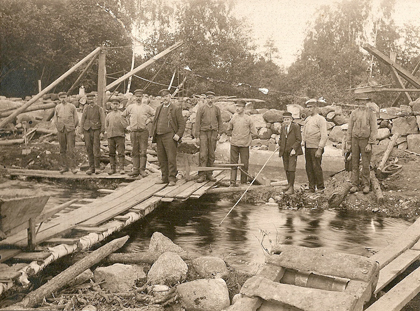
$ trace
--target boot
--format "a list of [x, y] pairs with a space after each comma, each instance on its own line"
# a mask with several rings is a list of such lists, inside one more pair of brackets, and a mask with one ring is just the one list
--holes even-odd
[[217, 180], [214, 176], [213, 178], [213, 174], [207, 174], [207, 179], [208, 181], [212, 181], [213, 182]]
[[94, 167], [90, 167], [86, 172], [87, 175], [92, 175], [92, 173], [95, 173], [95, 168]]
[[101, 167], [100, 164], [100, 159], [99, 157], [95, 157], [94, 159], [95, 167], [95, 174], [99, 174], [102, 173]]
[[140, 158], [138, 157], [133, 157], [133, 168], [132, 172], [129, 173], [128, 176], [133, 177], [137, 177], [139, 174]]
[[288, 195], [294, 194], [294, 186], [295, 176], [295, 172], [293, 171], [289, 171], [288, 174], [289, 179], [288, 177], [288, 179], [290, 187], [289, 186], [288, 190], [284, 193]]
[[288, 184], [284, 187], [283, 188], [284, 193], [286, 191], [290, 188], [290, 182], [289, 171], [286, 171], [286, 176]]
[[147, 177], [147, 174], [145, 170], [146, 168], [146, 164], [147, 160], [146, 156], [141, 156], [140, 159], [139, 165], [140, 169], [139, 170], [139, 174], [143, 177]]
[[124, 156], [119, 156], [119, 170], [120, 174], [125, 174], [124, 163], [125, 165], [125, 156], [123, 155]]
[[116, 160], [114, 155], [114, 157], [112, 156], [109, 157], [110, 161], [110, 165], [111, 169], [108, 173], [110, 175], [115, 174], [116, 172]]
[[67, 159], [66, 155], [62, 154], [60, 154], [60, 158], [61, 166], [62, 167], [59, 172], [62, 174], [68, 171], [69, 171], [68, 165], [67, 163]]

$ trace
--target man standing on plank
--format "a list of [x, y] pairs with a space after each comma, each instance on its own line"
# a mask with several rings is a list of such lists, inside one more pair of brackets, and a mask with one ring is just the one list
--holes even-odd
[[177, 146], [183, 135], [185, 128], [186, 122], [182, 114], [182, 109], [177, 105], [171, 103], [171, 95], [168, 89], [162, 89], [159, 93], [162, 97], [162, 105], [158, 107], [153, 121], [152, 132], [153, 142], [157, 142], [157, 155], [162, 175], [162, 180], [158, 183], [169, 183], [169, 186], [176, 186], [177, 164]]
[[[207, 97], [206, 102], [198, 107], [196, 116], [195, 131], [194, 135], [200, 147], [199, 156], [199, 165], [202, 167], [211, 167], [214, 165], [215, 157], [215, 153], [217, 142], [220, 136], [220, 131], [222, 127], [222, 121], [220, 108], [214, 104], [214, 93], [210, 91], [206, 93]], [[198, 173], [199, 177], [197, 182], [201, 183], [207, 180], [212, 181], [216, 180], [212, 175], [212, 171], [205, 172], [201, 171]]]

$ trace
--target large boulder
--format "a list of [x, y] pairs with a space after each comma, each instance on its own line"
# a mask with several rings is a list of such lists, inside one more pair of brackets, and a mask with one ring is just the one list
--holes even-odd
[[272, 124], [271, 129], [274, 135], [275, 134], [280, 134], [282, 124], [280, 122], [276, 122]]
[[345, 132], [342, 130], [340, 126], [335, 126], [331, 131], [329, 134], [329, 140], [333, 141], [334, 142], [342, 142], [344, 135], [345, 137]]
[[221, 117], [223, 122], [229, 122], [231, 120], [232, 114], [232, 113], [226, 110], [222, 110], [221, 113]]
[[231, 113], [232, 114], [236, 112], [236, 106], [234, 102], [218, 102], [214, 104], [219, 107], [221, 110], [222, 111], [227, 111]]
[[229, 307], [230, 303], [227, 285], [223, 279], [217, 278], [219, 279], [201, 279], [186, 283], [181, 284], [177, 286], [177, 290], [181, 305], [185, 310], [204, 311], [219, 311]]
[[388, 108], [384, 108], [380, 109], [379, 116], [380, 119], [387, 119], [385, 120], [393, 119], [404, 116], [408, 116], [406, 115], [410, 114], [398, 107], [386, 107]]
[[226, 264], [221, 258], [208, 256], [200, 257], [193, 259], [192, 264], [194, 268], [201, 278], [224, 278], [228, 276], [229, 272], [227, 268]]
[[287, 111], [292, 113], [292, 117], [295, 119], [297, 119], [301, 118], [301, 112], [303, 111], [303, 107], [297, 104], [291, 104], [287, 105]]
[[340, 126], [349, 122], [349, 118], [339, 114], [336, 114], [333, 119], [334, 120], [332, 120], [335, 124]]
[[380, 113], [380, 109], [379, 107], [376, 103], [372, 102], [369, 102], [365, 105], [369, 108], [374, 112], [375, 112], [375, 113], [378, 118]]
[[418, 126], [417, 121], [415, 116], [409, 116], [407, 117], [400, 117], [393, 120], [393, 124], [392, 131], [393, 134], [398, 133], [402, 135], [414, 134], [418, 133]]
[[335, 106], [329, 105], [328, 106], [320, 107], [319, 108], [319, 114], [325, 117], [331, 112], [335, 112]]
[[167, 252], [171, 252], [179, 254], [185, 254], [185, 252], [182, 248], [175, 244], [168, 238], [161, 233], [159, 232], [154, 232], [151, 238], [149, 246], [149, 252], [155, 254], [159, 256], [164, 253]]
[[420, 128], [420, 115], [416, 115], [416, 121], [419, 128]]
[[282, 122], [283, 118], [283, 111], [275, 109], [271, 109], [269, 110], [263, 114], [263, 117], [266, 122], [273, 123], [278, 122]]
[[254, 124], [257, 129], [261, 128], [265, 128], [266, 126], [266, 121], [264, 119], [262, 115], [258, 114], [251, 114], [250, 117]]
[[416, 102], [418, 101], [414, 102], [413, 102], [412, 106], [411, 106], [413, 114], [416, 115], [420, 115], [420, 101]]
[[420, 134], [411, 134], [407, 136], [407, 142], [408, 150], [415, 152], [420, 154]]
[[155, 262], [152, 266], [148, 273], [147, 278], [148, 283], [153, 285], [158, 284], [164, 284], [170, 286], [172, 286], [178, 283], [185, 281], [187, 276], [188, 268], [187, 264], [184, 262], [178, 254], [171, 252], [166, 252], [161, 255]]
[[135, 265], [128, 265], [116, 263], [115, 265], [104, 267], [98, 267], [94, 272], [94, 279], [96, 283], [101, 283], [101, 288], [108, 291], [113, 292], [125, 292], [131, 290], [135, 284], [136, 280], [141, 279], [145, 279], [146, 275], [144, 272], [142, 267]]
[[258, 134], [259, 138], [265, 140], [270, 138], [272, 134], [272, 130], [265, 127], [258, 129]]
[[391, 131], [387, 128], [379, 128], [378, 131], [377, 138], [378, 140], [382, 140], [387, 138], [391, 135]]

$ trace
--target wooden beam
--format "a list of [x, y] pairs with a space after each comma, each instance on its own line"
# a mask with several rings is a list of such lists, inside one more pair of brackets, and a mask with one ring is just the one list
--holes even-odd
[[[390, 70], [391, 70], [391, 74], [394, 79], [399, 87], [403, 89], [405, 89], [403, 82], [399, 76], [397, 71], [396, 70], [393, 66], [389, 66]], [[390, 55], [391, 60], [395, 63], [396, 63], [396, 54], [395, 52], [391, 52]], [[408, 101], [409, 102], [413, 101], [412, 100], [407, 91], [403, 92]]]
[[[56, 104], [55, 102], [51, 102], [53, 103], [49, 103], [40, 105], [36, 105], [30, 108], [26, 109], [27, 112], [40, 110], [44, 110], [52, 108], [55, 108]], [[15, 112], [13, 110], [11, 111], [0, 112], [0, 117], [5, 117], [9, 116]]]
[[102, 48], [99, 54], [98, 75], [98, 90], [97, 88], [98, 93], [97, 102], [98, 106], [99, 106], [105, 109], [104, 104], [105, 106], [105, 98], [106, 78], [106, 51]]
[[0, 121], [0, 128], [4, 128], [6, 124], [10, 123], [14, 120], [16, 116], [23, 112], [30, 106], [43, 96], [45, 94], [51, 90], [71, 74], [83, 64], [100, 51], [100, 47], [99, 47], [93, 51], [66, 72], [43, 90], [36, 95], [30, 100], [25, 104], [19, 108], [11, 115]]
[[[403, 95], [403, 93], [401, 92], [394, 101], [392, 105], [392, 106], [396, 106], [398, 102], [401, 98]], [[420, 68], [420, 60], [415, 67], [412, 72], [412, 75], [415, 75]], [[408, 82], [407, 81], [404, 85], [405, 89], [406, 88], [408, 87], [410, 83]]]
[[176, 43], [167, 49], [158, 54], [147, 61], [124, 75], [110, 84], [106, 86], [105, 91], [109, 90], [118, 85], [122, 82], [150, 65], [159, 59], [168, 54], [182, 45], [184, 43], [181, 41]]
[[355, 92], [356, 94], [361, 93], [365, 93], [384, 92], [420, 92], [420, 89], [413, 89], [395, 88], [389, 88], [371, 87], [364, 87], [366, 88], [356, 89]]
[[90, 61], [86, 66], [82, 72], [73, 84], [69, 89], [67, 92], [67, 96], [69, 96], [74, 89], [82, 78], [86, 73], [88, 70], [92, 65], [96, 58], [97, 57], [92, 57]]

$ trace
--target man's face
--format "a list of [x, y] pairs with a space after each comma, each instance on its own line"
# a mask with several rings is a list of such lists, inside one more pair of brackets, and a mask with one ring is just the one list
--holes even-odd
[[366, 106], [366, 104], [370, 101], [368, 100], [363, 99], [361, 100], [356, 100], [356, 104], [360, 107]]
[[236, 112], [239, 114], [243, 113], [245, 108], [245, 107], [241, 105], [237, 105], [236, 108]]
[[309, 111], [310, 115], [314, 115], [315, 114], [317, 110], [316, 111], [316, 106], [312, 104], [308, 104], [307, 107]]
[[92, 105], [94, 102], [94, 97], [87, 97], [87, 104]]
[[142, 104], [146, 105], [149, 104], [149, 99], [147, 95], [144, 95], [141, 100]]
[[119, 104], [118, 102], [111, 102], [111, 109], [115, 111], [118, 110]]
[[163, 103], [166, 104], [170, 103], [171, 98], [171, 94], [167, 94], [163, 96]]
[[287, 126], [289, 126], [292, 122], [293, 118], [291, 117], [284, 117], [283, 119], [283, 123]]
[[67, 97], [65, 96], [60, 96], [59, 99], [61, 103], [63, 103], [67, 102]]

